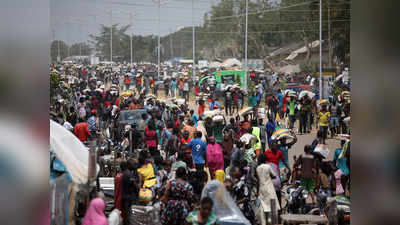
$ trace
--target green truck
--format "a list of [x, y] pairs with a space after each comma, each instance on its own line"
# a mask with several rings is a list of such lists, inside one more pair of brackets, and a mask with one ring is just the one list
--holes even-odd
[[230, 84], [239, 84], [240, 81], [240, 87], [244, 89], [245, 89], [245, 79], [246, 79], [244, 70], [224, 70], [222, 71], [218, 71], [211, 73], [214, 75], [206, 76], [204, 77], [199, 80], [199, 86], [201, 86], [204, 81], [210, 78], [214, 78], [217, 82], [216, 86], [218, 90], [221, 86], [221, 84], [227, 85]]

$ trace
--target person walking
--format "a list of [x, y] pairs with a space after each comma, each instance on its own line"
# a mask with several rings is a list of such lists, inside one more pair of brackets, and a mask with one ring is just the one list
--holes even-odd
[[197, 131], [196, 134], [195, 138], [186, 145], [192, 149], [192, 153], [193, 161], [195, 165], [196, 171], [202, 171], [204, 170], [206, 151], [207, 151], [207, 147], [206, 143], [202, 140], [201, 141], [202, 133], [203, 132]]
[[[271, 199], [275, 199], [275, 210], [280, 210], [280, 206], [273, 182], [273, 180], [280, 174], [275, 174], [273, 170], [269, 164], [267, 164], [267, 160], [265, 155], [261, 154], [258, 157], [258, 165], [256, 169], [257, 185], [257, 190], [256, 195], [259, 199], [261, 203], [262, 211], [266, 214], [265, 218], [269, 218], [272, 210], [271, 203]], [[266, 221], [262, 221], [262, 225], [266, 225]]]
[[209, 142], [207, 146], [206, 155], [206, 160], [208, 169], [209, 168], [212, 180], [215, 176], [215, 172], [218, 170], [224, 170], [224, 161], [223, 154], [221, 146], [217, 143], [216, 143], [215, 139], [213, 136], [209, 137]]
[[104, 212], [106, 205], [103, 199], [98, 197], [99, 198], [94, 198], [90, 203], [82, 222], [82, 225], [109, 225], [107, 218], [104, 213]]
[[185, 221], [185, 225], [217, 225], [220, 223], [219, 222], [216, 216], [212, 211], [213, 206], [213, 202], [211, 198], [209, 197], [205, 197], [201, 199], [200, 204], [200, 209], [192, 212], [187, 216]]
[[191, 206], [194, 200], [193, 187], [187, 181], [187, 173], [185, 167], [179, 167], [176, 171], [176, 179], [173, 180], [167, 183], [166, 190], [161, 198], [162, 203], [161, 216], [161, 225], [180, 225], [184, 224], [185, 220], [192, 208]]

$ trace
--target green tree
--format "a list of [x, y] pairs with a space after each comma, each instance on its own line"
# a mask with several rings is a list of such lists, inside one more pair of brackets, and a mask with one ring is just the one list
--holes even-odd
[[60, 60], [62, 60], [68, 56], [68, 46], [64, 41], [58, 40], [56, 40], [51, 43], [50, 52], [50, 54], [52, 62], [56, 62], [57, 60], [57, 56], [60, 55]]
[[70, 48], [70, 55], [75, 56], [79, 56], [81, 54], [83, 56], [89, 56], [91, 54], [92, 50], [92, 49], [88, 43], [83, 42], [81, 43], [77, 43], [73, 44]]
[[51, 72], [50, 75], [50, 99], [52, 102], [55, 97], [56, 91], [59, 86], [60, 82], [59, 74], [55, 72]]

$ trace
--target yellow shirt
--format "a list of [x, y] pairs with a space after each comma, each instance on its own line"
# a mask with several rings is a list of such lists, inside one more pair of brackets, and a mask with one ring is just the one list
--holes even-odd
[[321, 112], [320, 111], [318, 115], [319, 121], [319, 126], [328, 126], [329, 124], [330, 112], [324, 112], [326, 113]]
[[144, 181], [143, 188], [146, 188], [154, 186], [156, 183], [156, 179], [154, 174], [154, 170], [152, 165], [153, 164], [149, 163], [148, 164], [138, 169], [138, 171], [141, 175], [142, 176]]

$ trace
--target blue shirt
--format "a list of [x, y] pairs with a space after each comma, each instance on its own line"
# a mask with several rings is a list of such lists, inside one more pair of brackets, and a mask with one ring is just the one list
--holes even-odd
[[278, 107], [281, 108], [282, 107], [283, 99], [283, 94], [282, 93], [278, 93], [277, 96], [278, 100], [279, 98], [279, 103]]
[[[289, 165], [288, 156], [288, 147], [286, 146], [281, 146], [279, 147], [284, 157], [286, 163]], [[285, 166], [281, 159], [279, 161], [279, 167], [281, 168], [285, 168]]]
[[206, 153], [206, 143], [199, 138], [196, 138], [192, 140], [186, 145], [192, 149], [192, 155], [194, 163], [195, 164], [203, 164], [205, 163], [204, 156]]
[[95, 116], [92, 116], [87, 120], [88, 126], [89, 131], [96, 131], [98, 129], [97, 126], [96, 120], [97, 120]]
[[171, 87], [172, 89], [176, 89], [177, 87], [177, 82], [173, 81], [171, 81]]
[[214, 110], [214, 107], [217, 106], [219, 107], [221, 105], [216, 101], [214, 102], [210, 102], [209, 105], [211, 110]]
[[336, 166], [340, 169], [341, 169], [343, 174], [345, 175], [349, 175], [349, 169], [347, 163], [347, 159], [345, 157], [339, 158], [340, 153], [341, 155], [342, 149], [338, 148], [339, 149], [336, 149], [334, 156], [334, 160], [337, 160], [337, 164]]
[[271, 142], [271, 137], [276, 128], [276, 126], [275, 122], [268, 121], [266, 125], [266, 129], [268, 141], [269, 145]]
[[165, 147], [168, 141], [168, 140], [172, 135], [172, 133], [167, 129], [165, 129], [163, 135], [163, 139], [165, 140], [164, 144], [164, 148]]
[[195, 113], [194, 115], [193, 113], [192, 118], [194, 122], [196, 128], [198, 124], [197, 123], [199, 119], [197, 115]]

